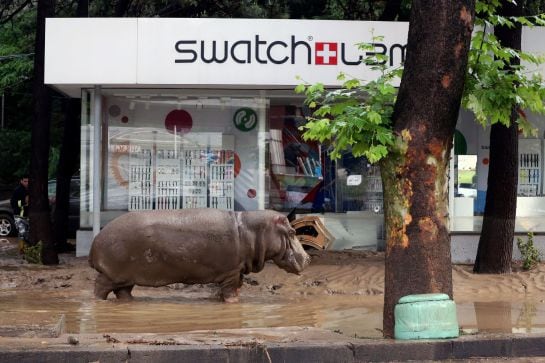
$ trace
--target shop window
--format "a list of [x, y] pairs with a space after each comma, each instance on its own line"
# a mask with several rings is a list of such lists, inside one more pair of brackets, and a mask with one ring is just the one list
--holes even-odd
[[[204, 207], [231, 210], [255, 210], [263, 208], [265, 199], [264, 160], [264, 141], [258, 136], [264, 134], [267, 104], [264, 99], [252, 97], [187, 96], [179, 94], [145, 94], [136, 92], [109, 90], [103, 97], [103, 124], [107, 125], [103, 133], [102, 156], [105, 163], [102, 169], [102, 225], [123, 212], [135, 210], [179, 209]], [[90, 157], [85, 154], [81, 164], [89, 175], [91, 168]]]
[[330, 195], [327, 191], [329, 180], [325, 180], [324, 169], [325, 161], [322, 146], [315, 142], [304, 141], [300, 128], [306, 121], [301, 108], [293, 106], [276, 105], [270, 107], [269, 114], [269, 175], [270, 179], [269, 198], [269, 208], [287, 212], [322, 212], [326, 209], [330, 209]]

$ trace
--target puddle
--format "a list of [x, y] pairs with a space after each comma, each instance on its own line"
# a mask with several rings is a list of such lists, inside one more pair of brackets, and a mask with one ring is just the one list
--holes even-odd
[[[72, 295], [62, 291], [45, 293], [32, 291], [0, 293], [0, 310], [4, 312], [0, 318], [0, 326], [43, 320], [64, 314], [66, 318], [66, 332], [71, 333], [172, 333], [196, 330], [202, 330], [304, 326], [321, 328], [363, 338], [380, 338], [382, 323], [382, 297], [326, 296], [269, 302], [263, 297], [247, 297], [240, 304], [225, 304], [212, 299], [189, 299], [169, 297], [137, 297], [133, 302], [119, 302], [113, 299], [105, 301], [95, 299], [89, 290]], [[545, 332], [545, 302], [538, 300], [527, 300], [518, 302], [502, 301], [457, 303], [458, 321], [463, 334], [473, 334], [478, 332], [497, 333], [534, 333]]]
[[202, 300], [138, 297], [133, 302], [119, 302], [111, 299], [107, 301], [97, 300], [88, 292], [73, 297], [62, 293], [19, 292], [10, 294], [0, 294], [0, 309], [4, 318], [0, 318], [0, 325], [10, 324], [19, 317], [24, 321], [39, 320], [47, 316], [57, 316], [64, 313], [66, 320], [66, 332], [71, 333], [89, 333], [124, 332], [171, 333], [195, 330], [203, 330], [300, 326], [317, 327], [353, 336], [372, 338], [380, 338], [382, 322], [382, 298], [367, 298], [347, 296], [325, 296], [318, 299], [308, 299], [268, 302], [264, 299], [250, 298], [238, 304], [226, 304], [210, 299]]
[[545, 332], [545, 302], [542, 300], [536, 300], [530, 299], [522, 301], [484, 301], [478, 302], [457, 304], [458, 321], [461, 329], [464, 334], [473, 334], [478, 332], [485, 333], [541, 333]]

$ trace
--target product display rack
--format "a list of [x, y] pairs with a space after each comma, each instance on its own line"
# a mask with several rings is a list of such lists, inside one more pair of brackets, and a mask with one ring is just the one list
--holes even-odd
[[182, 208], [207, 208], [208, 173], [207, 160], [207, 149], [182, 149], [180, 163], [181, 161], [182, 181]]
[[209, 207], [218, 209], [233, 210], [234, 208], [234, 154], [232, 151], [224, 150], [211, 150], [210, 175], [209, 197], [210, 195]]
[[538, 196], [542, 194], [541, 186], [542, 182], [541, 139], [521, 139], [519, 142], [519, 155], [518, 186], [518, 196], [530, 197], [534, 196]]
[[155, 209], [180, 209], [180, 184], [181, 180], [180, 163], [177, 150], [165, 149], [161, 149], [156, 151], [156, 172], [155, 201]]
[[142, 210], [149, 210], [153, 209], [153, 181], [152, 148], [139, 148], [138, 151], [132, 152], [129, 155], [129, 194], [128, 209], [129, 211]]
[[522, 196], [535, 196], [539, 195], [540, 177], [540, 161], [539, 154], [528, 154], [520, 154], [519, 169], [518, 194]]
[[370, 211], [377, 213], [382, 213], [383, 207], [383, 189], [382, 182], [380, 174], [380, 168], [375, 165], [371, 165], [368, 169], [366, 175], [364, 175], [365, 189], [365, 196], [363, 204], [363, 210]]
[[234, 152], [229, 150], [206, 148], [176, 149], [148, 147], [133, 145], [132, 149], [137, 151], [129, 153], [129, 193], [128, 210], [132, 211], [157, 209], [158, 210], [170, 210], [190, 208], [210, 208], [230, 210], [234, 210]]

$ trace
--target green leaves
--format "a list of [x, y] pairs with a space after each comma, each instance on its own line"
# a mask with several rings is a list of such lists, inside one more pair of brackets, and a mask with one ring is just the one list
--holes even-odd
[[[298, 93], [304, 93], [306, 97], [305, 103], [313, 110], [313, 116], [308, 118], [308, 123], [300, 128], [304, 131], [303, 137], [307, 140], [316, 140], [320, 142], [330, 142], [333, 147], [331, 157], [336, 158], [340, 157], [342, 151], [350, 150], [354, 156], [365, 156], [372, 164], [387, 156], [388, 152], [394, 141], [391, 118], [397, 93], [394, 83], [400, 78], [403, 69], [397, 68], [387, 69], [387, 57], [370, 51], [370, 56], [363, 60], [363, 65], [380, 72], [380, 76], [375, 80], [367, 83], [355, 78], [350, 78], [343, 72], [336, 78], [344, 83], [339, 89], [325, 89], [323, 85], [319, 83], [314, 85], [300, 84], [294, 89]], [[357, 45], [360, 50], [373, 50], [375, 46], [371, 43], [362, 43]], [[378, 41], [383, 37], [373, 37], [372, 43]]]
[[342, 151], [350, 149], [355, 156], [365, 156], [372, 163], [377, 162], [388, 154], [389, 147], [393, 144], [394, 139], [391, 124], [391, 118], [396, 95], [395, 87], [391, 84], [393, 78], [385, 76], [366, 84], [356, 79], [350, 79], [345, 81], [342, 88], [334, 90], [324, 89], [323, 85], [299, 85], [295, 91], [306, 95], [306, 102], [314, 111], [307, 124], [301, 127], [305, 131], [303, 137], [307, 140], [316, 140], [320, 142], [331, 142], [333, 149], [331, 154], [333, 158], [340, 157]]
[[0, 93], [7, 88], [13, 87], [30, 78], [32, 74], [33, 64], [34, 38], [28, 34], [34, 34], [35, 29], [35, 11], [25, 11], [18, 17], [16, 22], [12, 23], [7, 23], [0, 26], [0, 58], [6, 57], [0, 60]]
[[[519, 60], [535, 65], [542, 64], [545, 59], [541, 56], [509, 48], [503, 47], [492, 33], [485, 31], [487, 26], [499, 25], [511, 28], [517, 25], [533, 26], [534, 23], [542, 22], [543, 15], [528, 18], [522, 17], [513, 17], [508, 19], [494, 14], [499, 5], [498, 1], [489, 1], [485, 4], [478, 2], [477, 13], [480, 17], [478, 23], [485, 25], [484, 31], [476, 31], [472, 40], [469, 55], [469, 69], [466, 80], [462, 106], [474, 113], [477, 121], [484, 126], [490, 124], [501, 123], [509, 127], [513, 108], [520, 110], [528, 110], [540, 114], [545, 114], [543, 80], [541, 74], [527, 72], [524, 65], [515, 65], [511, 64], [514, 60]], [[516, 122], [525, 135], [533, 134], [537, 131], [526, 117], [524, 112], [518, 112]]]

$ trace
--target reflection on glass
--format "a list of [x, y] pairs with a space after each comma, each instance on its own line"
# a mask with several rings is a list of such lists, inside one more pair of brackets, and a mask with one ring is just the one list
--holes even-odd
[[476, 169], [477, 155], [457, 155], [457, 176], [455, 184], [456, 197], [463, 197], [476, 198], [477, 194], [477, 188], [476, 184], [477, 182]]

